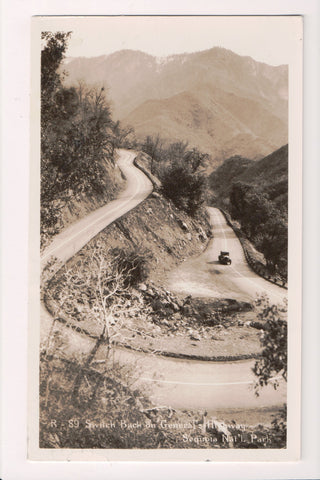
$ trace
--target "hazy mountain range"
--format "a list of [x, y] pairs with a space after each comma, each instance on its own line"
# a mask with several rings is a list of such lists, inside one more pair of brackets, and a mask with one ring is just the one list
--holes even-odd
[[109, 97], [112, 103], [113, 117], [133, 126], [139, 138], [148, 135], [159, 135], [170, 141], [182, 140], [212, 155], [214, 165], [233, 155], [240, 155], [252, 159], [262, 158], [287, 143], [288, 117], [288, 69], [287, 65], [273, 66], [258, 62], [249, 57], [240, 56], [228, 50], [216, 47], [209, 50], [188, 54], [174, 55], [164, 58], [158, 58], [139, 51], [124, 50], [108, 55], [90, 58], [83, 57], [66, 59], [63, 69], [68, 73], [66, 84], [76, 84], [80, 79], [91, 85], [104, 85], [108, 90]]

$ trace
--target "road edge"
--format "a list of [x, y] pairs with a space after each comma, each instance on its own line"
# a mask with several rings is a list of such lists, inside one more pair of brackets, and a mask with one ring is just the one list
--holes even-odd
[[243, 242], [243, 238], [240, 234], [238, 230], [234, 226], [230, 219], [228, 214], [221, 208], [217, 207], [223, 215], [227, 223], [232, 229], [238, 238], [245, 256], [245, 258], [249, 267], [250, 267], [253, 272], [265, 280], [284, 289], [288, 290], [288, 286], [282, 282], [278, 282], [277, 279], [272, 278], [270, 274], [270, 276], [263, 275], [263, 272], [257, 268], [255, 268], [255, 266]]

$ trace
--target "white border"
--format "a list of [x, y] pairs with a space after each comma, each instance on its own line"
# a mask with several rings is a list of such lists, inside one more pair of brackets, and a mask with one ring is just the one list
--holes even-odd
[[[319, 418], [319, 380], [317, 340], [319, 311], [316, 301], [319, 288], [319, 268], [317, 252], [318, 246], [316, 237], [319, 232], [316, 215], [317, 197], [319, 130], [319, 111], [313, 109], [318, 104], [319, 66], [318, 48], [319, 42], [319, 4], [316, 0], [294, 1], [244, 2], [240, 0], [230, 1], [182, 2], [166, 1], [152, 6], [147, 2], [109, 1], [107, 7], [104, 1], [59, 1], [52, 2], [8, 0], [3, 6], [2, 67], [4, 82], [2, 86], [3, 113], [2, 118], [2, 149], [4, 161], [2, 167], [2, 221], [5, 226], [2, 230], [2, 279], [3, 283], [2, 324], [3, 353], [2, 358], [2, 479], [68, 478], [75, 475], [78, 479], [95, 478], [119, 478], [149, 476], [159, 478], [169, 474], [176, 478], [193, 478], [200, 475], [204, 478], [256, 478], [316, 478], [320, 473], [317, 453], [320, 449], [316, 428]], [[306, 118], [304, 137], [304, 249], [303, 398], [302, 461], [292, 463], [234, 464], [158, 464], [156, 468], [151, 464], [95, 464], [26, 462], [27, 315], [27, 280], [28, 188], [29, 114], [30, 16], [37, 14], [117, 14], [121, 13], [144, 14], [148, 13], [183, 14], [304, 14], [305, 36], [305, 95], [304, 106]]]

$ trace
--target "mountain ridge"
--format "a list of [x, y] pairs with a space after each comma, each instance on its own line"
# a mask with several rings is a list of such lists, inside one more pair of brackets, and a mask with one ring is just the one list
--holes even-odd
[[71, 85], [82, 79], [89, 85], [104, 85], [108, 89], [115, 118], [134, 127], [139, 139], [149, 135], [159, 134], [169, 141], [173, 139], [185, 141], [210, 154], [215, 165], [231, 155], [238, 154], [255, 159], [261, 158], [287, 142], [288, 104], [288, 69], [286, 65], [273, 66], [257, 61], [247, 56], [241, 56], [220, 46], [198, 52], [172, 55], [165, 57], [155, 57], [144, 52], [126, 49], [97, 57], [84, 57], [68, 60], [63, 67], [68, 74], [65, 80], [66, 85]]

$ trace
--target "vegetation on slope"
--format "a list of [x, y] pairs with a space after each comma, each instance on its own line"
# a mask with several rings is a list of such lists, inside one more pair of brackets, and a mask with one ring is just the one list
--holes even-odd
[[207, 164], [209, 156], [195, 148], [190, 148], [187, 142], [176, 142], [168, 144], [157, 135], [156, 137], [147, 136], [144, 141], [140, 146], [141, 150], [150, 156], [148, 160], [150, 172], [160, 180], [161, 184], [160, 191], [165, 197], [173, 202], [175, 206], [192, 216], [195, 216], [200, 211], [205, 199], [206, 182], [206, 178], [204, 174], [204, 168]]
[[211, 192], [211, 202], [215, 203], [230, 213], [233, 219], [239, 222], [243, 232], [259, 251], [263, 253], [266, 260], [267, 267], [272, 274], [277, 273], [286, 279], [287, 275], [288, 223], [288, 146], [286, 145], [265, 158], [255, 162], [239, 157], [233, 157], [227, 160], [209, 176], [209, 184]]
[[96, 208], [112, 198], [118, 189], [122, 179], [114, 168], [115, 160], [115, 149], [123, 135], [119, 122], [113, 123], [110, 108], [106, 98], [104, 87], [98, 89], [88, 88], [83, 84], [66, 88], [63, 84], [63, 74], [57, 72], [64, 57], [70, 33], [56, 32], [58, 33], [42, 32], [42, 39], [44, 44], [41, 54], [41, 235], [42, 245], [45, 245], [51, 236], [59, 232], [65, 221], [65, 208], [75, 209], [75, 214], [80, 213], [76, 205], [86, 201], [92, 203], [91, 208]]

